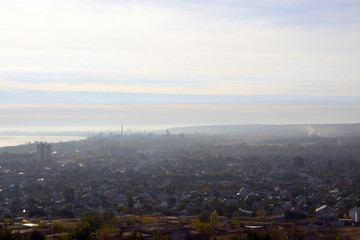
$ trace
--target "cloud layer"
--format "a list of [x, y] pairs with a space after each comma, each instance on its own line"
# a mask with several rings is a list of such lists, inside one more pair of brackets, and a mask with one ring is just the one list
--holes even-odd
[[[42, 116], [46, 119], [55, 114], [45, 111], [48, 115], [38, 113], [34, 104], [49, 103], [63, 106], [80, 105], [149, 105], [156, 109], [158, 104], [203, 106], [211, 104], [222, 106], [241, 106], [245, 100], [247, 105], [285, 105], [307, 105], [308, 122], [350, 122], [360, 118], [358, 109], [360, 92], [360, 26], [358, 19], [360, 12], [360, 2], [356, 0], [332, 0], [298, 1], [274, 0], [174, 1], [152, 0], [146, 1], [84, 0], [36, 0], [32, 1], [14, 0], [2, 2], [0, 9], [0, 96], [2, 100], [1, 117], [7, 122], [13, 114], [4, 110], [30, 104], [34, 112], [27, 111], [28, 116]], [[242, 108], [230, 108], [212, 122], [207, 107], [197, 107], [198, 115], [181, 109], [183, 124], [199, 123], [202, 115], [204, 123], [242, 123], [241, 118], [235, 118], [242, 112]], [[293, 117], [296, 112], [281, 107], [276, 109], [283, 109], [281, 121], [264, 107], [264, 118], [270, 122], [293, 122], [293, 118], [303, 122], [307, 119]], [[310, 106], [333, 106], [331, 112], [325, 107], [323, 116], [314, 117]], [[251, 118], [255, 123], [260, 115], [253, 111], [244, 122], [249, 123]], [[152, 119], [150, 112], [131, 116]], [[93, 115], [100, 116], [98, 107], [91, 107]], [[76, 114], [69, 111], [64, 116], [78, 118]], [[257, 96], [250, 100], [244, 96]], [[279, 96], [286, 96], [286, 100], [280, 100]], [[182, 124], [168, 119], [169, 123]], [[112, 115], [105, 114], [110, 120]], [[89, 116], [90, 111], [82, 116]]]
[[[36, 0], [31, 2], [14, 0], [2, 4], [0, 15], [2, 37], [0, 41], [0, 83], [5, 89], [9, 87], [37, 88], [41, 90], [53, 90], [57, 87], [77, 90], [82, 89], [95, 91], [102, 82], [128, 86], [123, 88], [117, 87], [116, 92], [154, 92], [153, 85], [158, 93], [167, 93], [175, 91], [170, 87], [175, 85], [184, 93], [217, 93], [214, 88], [222, 94], [294, 94], [298, 91], [308, 91], [310, 95], [353, 95], [359, 93], [360, 59], [360, 37], [359, 24], [355, 17], [360, 13], [360, 3], [356, 1], [238, 1], [180, 2], [175, 1], [171, 4], [160, 1], [51, 1]], [[110, 84], [104, 91], [110, 91], [114, 88]], [[32, 85], [33, 82], [46, 83]], [[10, 87], [8, 81], [14, 83]]]

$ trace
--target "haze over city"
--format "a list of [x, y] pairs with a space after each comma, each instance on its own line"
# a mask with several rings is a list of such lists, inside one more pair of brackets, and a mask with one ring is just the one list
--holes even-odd
[[12, 0], [0, 2], [0, 240], [43, 240], [47, 239], [70, 240], [228, 240], [360, 240], [360, 0], [138, 0]]
[[159, 128], [163, 127], [218, 124], [247, 124], [328, 123], [357, 123], [360, 118], [360, 50], [359, 1], [347, 0], [288, 1], [282, 0], [260, 1], [86, 1], [30, 1], [2, 1], [0, 11], [0, 121], [1, 129], [85, 129], [119, 129], [121, 123], [132, 128]]

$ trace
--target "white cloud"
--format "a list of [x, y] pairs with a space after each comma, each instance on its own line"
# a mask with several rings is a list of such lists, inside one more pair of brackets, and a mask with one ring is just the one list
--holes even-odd
[[[0, 76], [8, 81], [1, 83], [4, 88], [22, 88], [46, 90], [104, 91], [137, 92], [245, 94], [298, 94], [307, 93], [311, 95], [358, 95], [359, 90], [360, 60], [360, 33], [356, 22], [351, 25], [320, 26], [279, 24], [277, 21], [287, 19], [276, 16], [278, 10], [269, 11], [267, 15], [262, 15], [264, 1], [258, 1], [251, 4], [246, 0], [240, 4], [229, 1], [218, 9], [220, 3], [215, 1], [207, 5], [166, 4], [156, 1], [140, 2], [112, 1], [105, 2], [99, 1], [15, 1], [4, 2], [0, 11], [0, 30], [2, 34], [0, 41]], [[26, 74], [41, 73], [49, 77], [49, 83], [35, 83], [26, 79]], [[85, 79], [94, 74], [100, 81], [93, 83], [78, 83], [70, 77], [72, 73]], [[271, 5], [279, 7], [289, 7], [289, 1], [271, 1]], [[294, 6], [303, 7], [312, 1], [296, 1]], [[142, 84], [132, 83], [130, 79], [144, 79], [148, 81]], [[23, 79], [11, 79], [15, 74], [22, 74]], [[113, 82], [105, 87], [100, 79]], [[163, 83], [169, 81], [177, 82], [182, 84]], [[323, 5], [325, 1], [316, 1], [319, 5]], [[256, 14], [257, 8], [261, 12]]]

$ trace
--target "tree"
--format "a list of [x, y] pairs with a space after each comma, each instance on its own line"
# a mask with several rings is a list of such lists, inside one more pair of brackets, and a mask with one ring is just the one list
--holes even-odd
[[72, 232], [70, 239], [83, 240], [97, 239], [96, 236], [94, 228], [93, 230], [89, 222], [84, 222], [81, 227], [77, 229], [73, 234]]
[[336, 238], [336, 240], [341, 240], [342, 238], [342, 237], [341, 233], [337, 233]]
[[73, 188], [69, 186], [65, 186], [63, 189], [65, 199], [67, 202], [71, 202], [75, 200], [75, 192]]
[[213, 227], [217, 225], [218, 224], [218, 220], [217, 217], [218, 217], [216, 209], [212, 212], [210, 219], [210, 223], [212, 227], [213, 225]]
[[68, 206], [64, 207], [64, 208], [60, 210], [59, 214], [63, 217], [72, 218], [74, 218], [74, 214], [72, 210], [71, 209], [71, 205], [70, 207]]
[[205, 211], [203, 211], [198, 215], [198, 219], [201, 221], [199, 222], [208, 223], [210, 222], [210, 216], [211, 216], [209, 212]]
[[59, 221], [54, 222], [51, 226], [51, 231], [54, 233], [61, 233], [65, 231], [65, 227], [64, 224]]
[[127, 197], [127, 207], [126, 211], [129, 213], [132, 213], [133, 211], [133, 209], [134, 203], [132, 195], [129, 194]]
[[256, 212], [257, 216], [263, 217], [266, 217], [267, 215], [266, 214], [266, 210], [265, 212], [264, 208], [259, 208], [259, 210], [258, 208]]
[[103, 214], [103, 218], [105, 222], [111, 221], [114, 217], [114, 215], [112, 211], [107, 210], [107, 212], [106, 210]]
[[45, 240], [45, 236], [44, 233], [42, 233], [38, 228], [37, 230], [36, 228], [32, 230], [30, 237], [31, 240]]
[[101, 226], [101, 230], [103, 231], [107, 231], [113, 229], [118, 225], [119, 225], [119, 220], [114, 216], [113, 212], [108, 210], [103, 213], [103, 225]]
[[34, 209], [30, 209], [28, 212], [28, 216], [31, 218], [34, 217], [38, 216], [36, 217], [40, 217], [47, 216], [47, 215], [43, 208], [32, 208]]
[[13, 240], [13, 239], [15, 240], [16, 239], [11, 230], [6, 227], [4, 228], [0, 228], [0, 240]]
[[174, 206], [176, 203], [176, 199], [172, 197], [171, 197], [167, 199], [167, 202], [170, 207]]
[[218, 214], [221, 215], [223, 215], [224, 211], [224, 206], [219, 200], [215, 199], [213, 201], [212, 199], [209, 203], [210, 208], [212, 209], [216, 209]]
[[205, 223], [199, 223], [196, 227], [196, 231], [200, 232], [205, 233], [210, 236], [215, 235], [216, 232], [212, 226], [209, 225], [211, 224]]
[[81, 221], [85, 227], [88, 223], [89, 225], [88, 227], [92, 230], [90, 231], [95, 231], [100, 228], [100, 227], [104, 222], [103, 215], [97, 212], [91, 212], [89, 213], [88, 213], [82, 217]]
[[225, 210], [224, 215], [228, 217], [229, 218], [231, 217], [234, 212], [238, 210], [238, 207], [234, 205], [229, 205], [225, 207]]
[[151, 239], [154, 240], [170, 240], [171, 238], [171, 236], [170, 235], [166, 235], [162, 234], [159, 232], [154, 234], [153, 234]]

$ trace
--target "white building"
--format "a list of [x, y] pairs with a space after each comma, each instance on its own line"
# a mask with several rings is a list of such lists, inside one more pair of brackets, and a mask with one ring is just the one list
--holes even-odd
[[355, 222], [360, 222], [360, 208], [358, 208], [357, 206], [349, 210], [349, 215], [351, 219]]

